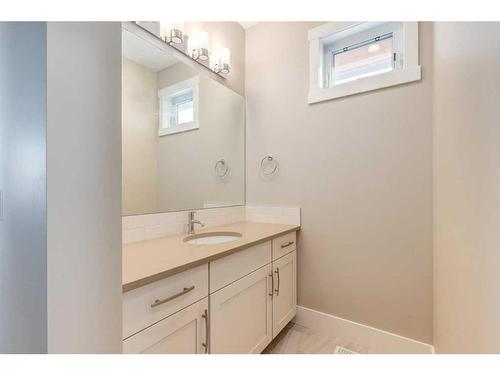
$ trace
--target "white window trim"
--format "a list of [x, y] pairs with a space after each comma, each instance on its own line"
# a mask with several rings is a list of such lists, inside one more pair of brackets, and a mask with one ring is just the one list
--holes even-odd
[[[159, 137], [199, 129], [199, 76], [195, 76], [195, 77], [182, 81], [161, 89], [158, 91], [159, 105]], [[170, 96], [182, 90], [192, 88], [193, 92], [193, 116], [194, 120], [192, 122], [186, 123], [170, 128], [163, 128], [163, 120], [161, 104], [162, 102], [161, 98], [164, 96]]]
[[418, 22], [403, 22], [403, 57], [401, 69], [396, 69], [392, 71], [375, 75], [339, 85], [338, 86], [323, 88], [321, 82], [323, 82], [322, 73], [324, 68], [322, 39], [331, 35], [363, 23], [364, 22], [329, 22], [312, 29], [308, 31], [309, 47], [309, 86], [308, 103], [310, 104], [388, 87], [420, 80], [421, 78], [421, 68], [418, 63]]

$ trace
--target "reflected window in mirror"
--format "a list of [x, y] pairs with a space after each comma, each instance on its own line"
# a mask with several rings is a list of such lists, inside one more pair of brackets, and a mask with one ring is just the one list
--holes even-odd
[[169, 135], [190, 130], [194, 130], [199, 128], [198, 114], [199, 88], [199, 77], [197, 76], [192, 78], [161, 89], [158, 93], [159, 99], [159, 136]]
[[[163, 44], [158, 50], [157, 39], [154, 35], [142, 34], [143, 29], [137, 26], [134, 30], [123, 29], [122, 40], [122, 170], [123, 182], [122, 202], [124, 215], [139, 215], [182, 210], [245, 205], [245, 98], [214, 78], [209, 70], [196, 64], [179, 60], [175, 48]], [[223, 159], [231, 171], [222, 178], [217, 175], [216, 163]]]

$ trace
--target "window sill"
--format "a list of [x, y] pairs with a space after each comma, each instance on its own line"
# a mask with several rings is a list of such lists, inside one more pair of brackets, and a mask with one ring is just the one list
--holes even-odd
[[173, 128], [167, 129], [163, 128], [159, 130], [159, 137], [171, 135], [200, 129], [197, 123], [192, 122], [185, 124], [176, 126]]
[[421, 79], [421, 66], [413, 66], [404, 69], [381, 74], [361, 79], [330, 88], [316, 88], [309, 92], [308, 99], [308, 103], [311, 104], [361, 93], [411, 82], [417, 81]]

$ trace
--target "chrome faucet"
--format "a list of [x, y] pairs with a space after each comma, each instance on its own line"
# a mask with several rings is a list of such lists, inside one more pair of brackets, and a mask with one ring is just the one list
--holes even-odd
[[190, 211], [188, 214], [188, 234], [194, 234], [195, 230], [194, 229], [194, 225], [197, 224], [201, 225], [203, 227], [205, 226], [204, 222], [199, 220], [195, 220], [195, 211]]

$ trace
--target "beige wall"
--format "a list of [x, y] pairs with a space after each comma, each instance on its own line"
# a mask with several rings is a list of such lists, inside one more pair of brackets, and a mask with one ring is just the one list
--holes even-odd
[[243, 96], [245, 92], [245, 31], [238, 22], [185, 22], [185, 28], [188, 35], [192, 35], [194, 32], [202, 30], [207, 31], [210, 35], [210, 46], [213, 51], [219, 47], [225, 47], [231, 49], [231, 73], [226, 76], [226, 85]]
[[435, 169], [435, 181], [434, 306], [434, 340], [437, 352], [446, 353], [500, 353], [500, 105], [500, 23], [435, 23], [434, 121], [435, 135], [434, 151]]
[[[184, 64], [178, 63], [158, 73], [158, 89], [164, 88], [197, 75], [199, 79], [199, 129], [157, 138], [158, 148], [158, 207], [160, 212], [203, 207], [210, 205], [223, 206], [244, 204], [245, 200], [244, 194], [245, 186], [244, 176], [245, 162], [244, 156], [245, 144], [245, 102], [243, 97], [208, 77], [198, 73]], [[222, 179], [215, 176], [214, 168], [216, 161], [223, 159], [228, 163], [230, 170], [226, 178]]]
[[[247, 30], [246, 51], [247, 139], [247, 201], [253, 203], [296, 204], [302, 207], [302, 228], [299, 241], [298, 264], [298, 304], [426, 342], [432, 342], [432, 88], [431, 84], [432, 46], [432, 27], [424, 22], [420, 29], [420, 58], [423, 71], [423, 81], [312, 105], [307, 104], [308, 82], [308, 54], [307, 31], [318, 23], [261, 23]], [[259, 174], [259, 161], [268, 153], [275, 155], [280, 163], [280, 175], [272, 180], [263, 180]]]
[[158, 107], [157, 76], [156, 72], [123, 57], [122, 65], [122, 175], [123, 212], [127, 213], [148, 212], [155, 212], [157, 208], [157, 186], [158, 142]]

